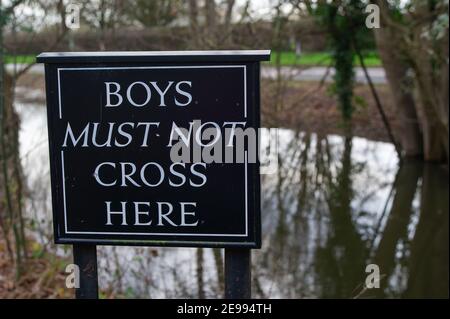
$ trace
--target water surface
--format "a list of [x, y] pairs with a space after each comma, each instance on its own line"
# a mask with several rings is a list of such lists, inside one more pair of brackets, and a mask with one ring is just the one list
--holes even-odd
[[[253, 297], [282, 298], [371, 298], [448, 297], [448, 223], [449, 207], [448, 170], [438, 165], [407, 161], [400, 166], [392, 145], [356, 137], [322, 136], [289, 130], [279, 130], [279, 153], [274, 174], [262, 176], [262, 206], [263, 248], [252, 253]], [[163, 298], [221, 297], [223, 289], [222, 263], [223, 255], [221, 250], [185, 248], [99, 247], [99, 270], [101, 287], [126, 297]], [[51, 249], [56, 249], [52, 244], [51, 209], [46, 118], [45, 107], [41, 105], [18, 103], [17, 109], [21, 117], [20, 152], [28, 187], [26, 206], [28, 218], [35, 237]], [[368, 264], [377, 264], [380, 270], [380, 289], [364, 289]], [[68, 246], [57, 253], [70, 254]]]

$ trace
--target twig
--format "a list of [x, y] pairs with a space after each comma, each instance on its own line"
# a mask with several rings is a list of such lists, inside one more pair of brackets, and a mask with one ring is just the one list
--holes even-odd
[[398, 143], [397, 143], [392, 130], [388, 119], [384, 110], [380, 99], [375, 87], [369, 74], [366, 66], [361, 52], [358, 47], [354, 38], [352, 36], [352, 41], [355, 52], [360, 62], [362, 68], [375, 101], [376, 105], [388, 134], [389, 138], [391, 142], [394, 146], [398, 155], [400, 163], [402, 160], [402, 153], [401, 148]]

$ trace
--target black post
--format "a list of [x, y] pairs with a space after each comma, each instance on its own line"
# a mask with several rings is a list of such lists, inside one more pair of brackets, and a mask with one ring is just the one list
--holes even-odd
[[74, 244], [73, 249], [74, 263], [79, 266], [80, 274], [80, 287], [76, 289], [76, 299], [98, 299], [98, 285], [97, 262], [96, 245], [86, 244]]
[[225, 299], [247, 299], [251, 298], [251, 250], [242, 248], [225, 248]]

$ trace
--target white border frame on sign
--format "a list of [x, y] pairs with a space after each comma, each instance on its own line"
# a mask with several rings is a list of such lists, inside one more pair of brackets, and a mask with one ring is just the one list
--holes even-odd
[[[64, 150], [61, 150], [61, 167], [63, 191], [64, 218], [65, 234], [77, 234], [100, 235], [125, 235], [148, 236], [184, 236], [227, 237], [248, 237], [248, 162], [247, 151], [245, 151], [244, 158], [244, 172], [245, 194], [245, 234], [216, 234], [194, 233], [153, 233], [121, 232], [95, 232], [69, 231], [67, 225], [67, 212], [66, 203], [65, 180]], [[78, 71], [113, 70], [146, 69], [197, 69], [214, 68], [218, 69], [223, 68], [243, 68], [244, 94], [244, 118], [247, 119], [247, 84], [246, 65], [210, 65], [206, 66], [162, 66], [140, 67], [100, 67], [64, 68], [57, 68], [59, 119], [62, 120], [61, 86], [60, 81], [60, 71]]]

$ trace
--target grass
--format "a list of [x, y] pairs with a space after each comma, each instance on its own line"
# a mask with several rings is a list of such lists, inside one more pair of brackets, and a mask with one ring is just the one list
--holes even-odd
[[[266, 65], [275, 65], [279, 56], [280, 59], [280, 64], [283, 66], [329, 66], [332, 60], [331, 54], [326, 52], [304, 53], [299, 57], [293, 52], [272, 52], [271, 61], [266, 63]], [[370, 52], [365, 55], [364, 60], [366, 67], [377, 67], [382, 65], [379, 57], [376, 52]], [[359, 61], [357, 60], [355, 65], [360, 65]]]
[[[280, 62], [282, 66], [328, 66], [332, 61], [331, 54], [326, 52], [304, 53], [299, 57], [296, 56], [295, 52], [272, 52], [271, 61], [266, 63], [266, 65], [276, 65], [276, 60], [280, 55]], [[22, 63], [27, 64], [35, 62], [35, 55], [19, 55], [15, 56], [5, 55], [5, 63]], [[376, 52], [370, 52], [365, 55], [364, 60], [367, 67], [376, 67], [381, 66], [381, 60]], [[356, 65], [359, 65], [359, 61], [356, 61]]]
[[27, 64], [34, 63], [35, 61], [35, 56], [33, 55], [18, 55], [14, 56], [10, 55], [6, 55], [5, 58], [5, 63], [8, 64], [12, 63]]

